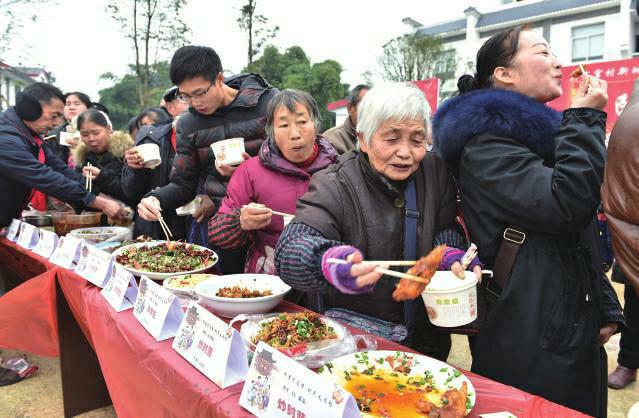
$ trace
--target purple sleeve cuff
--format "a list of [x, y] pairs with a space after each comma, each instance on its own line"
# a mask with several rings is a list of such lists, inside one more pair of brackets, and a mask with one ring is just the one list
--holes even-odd
[[355, 295], [368, 293], [373, 289], [374, 285], [365, 286], [360, 288], [356, 285], [355, 277], [349, 273], [353, 263], [341, 264], [331, 264], [326, 261], [330, 258], [345, 260], [349, 255], [360, 251], [352, 246], [343, 245], [329, 248], [323, 255], [321, 265], [323, 274], [327, 281], [344, 294], [351, 294]]
[[[456, 262], [460, 262], [465, 252], [456, 248], [452, 247], [448, 247], [445, 252], [442, 260], [440, 264], [440, 270], [450, 270], [451, 266]], [[475, 257], [470, 263], [467, 269], [472, 270], [476, 265], [482, 266], [482, 264], [478, 257]]]

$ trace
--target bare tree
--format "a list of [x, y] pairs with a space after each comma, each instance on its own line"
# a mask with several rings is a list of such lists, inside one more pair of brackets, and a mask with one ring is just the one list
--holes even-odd
[[127, 39], [131, 41], [134, 48], [135, 56], [134, 68], [138, 81], [138, 95], [140, 107], [148, 107], [151, 75], [154, 66], [162, 54], [185, 44], [190, 30], [179, 15], [186, 4], [186, 0], [110, 0], [107, 6], [107, 10], [113, 19], [121, 25]]
[[36, 22], [41, 7], [48, 3], [57, 3], [57, 1], [45, 0], [0, 0], [0, 36], [0, 54], [4, 55], [7, 52], [15, 50], [14, 45], [14, 41], [19, 33], [24, 27], [26, 21]]
[[247, 0], [240, 10], [240, 16], [237, 20], [239, 27], [246, 32], [248, 40], [247, 58], [249, 66], [253, 61], [253, 57], [259, 54], [262, 48], [268, 41], [276, 36], [279, 30], [279, 26], [270, 27], [268, 24], [268, 18], [260, 14], [256, 14], [256, 0]]
[[387, 80], [399, 82], [419, 80], [436, 76], [444, 78], [453, 76], [456, 62], [456, 54], [454, 50], [445, 50], [441, 39], [434, 37], [409, 34], [391, 40], [384, 46], [379, 62], [382, 77]]

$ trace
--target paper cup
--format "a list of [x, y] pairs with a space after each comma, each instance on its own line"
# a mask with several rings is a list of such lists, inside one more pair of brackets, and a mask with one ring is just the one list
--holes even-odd
[[[80, 135], [78, 132], [72, 133], [62, 131], [61, 133], [60, 131], [60, 145], [70, 147], [74, 145], [77, 145], [78, 140], [80, 139]], [[71, 144], [70, 140], [75, 140], [75, 144]]]
[[220, 141], [210, 144], [217, 161], [222, 164], [233, 165], [238, 165], [244, 162], [243, 152], [245, 152], [244, 139], [242, 138], [232, 138]]
[[155, 168], [161, 164], [161, 159], [159, 146], [157, 144], [149, 143], [145, 144], [139, 145], [135, 147], [137, 151], [141, 156], [143, 158], [143, 162], [146, 168]]
[[182, 216], [193, 215], [197, 209], [201, 206], [202, 201], [201, 198], [197, 197], [194, 200], [185, 205], [178, 208], [176, 208], [176, 213], [178, 216]]
[[430, 283], [425, 289], [422, 296], [431, 323], [437, 326], [444, 327], [453, 327], [465, 325], [474, 321], [477, 317], [477, 291], [476, 286], [478, 281], [476, 276], [473, 272], [465, 271], [465, 279], [458, 279], [451, 271], [437, 271], [432, 279]]

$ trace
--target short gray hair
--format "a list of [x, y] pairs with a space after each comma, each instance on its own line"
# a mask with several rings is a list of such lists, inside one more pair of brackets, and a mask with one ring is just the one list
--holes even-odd
[[265, 127], [266, 133], [269, 137], [273, 137], [273, 127], [275, 112], [281, 107], [287, 108], [290, 112], [294, 112], [294, 109], [297, 104], [304, 106], [307, 110], [311, 119], [313, 120], [316, 132], [320, 132], [321, 127], [321, 123], [318, 105], [314, 98], [306, 92], [294, 89], [285, 89], [276, 94], [270, 101], [267, 107], [266, 116], [266, 125]]
[[414, 119], [423, 120], [425, 129], [429, 131], [430, 121], [430, 107], [422, 91], [413, 85], [402, 83], [386, 83], [374, 87], [368, 91], [358, 106], [358, 116], [357, 131], [362, 133], [364, 141], [368, 144], [380, 125], [391, 119], [402, 120]]

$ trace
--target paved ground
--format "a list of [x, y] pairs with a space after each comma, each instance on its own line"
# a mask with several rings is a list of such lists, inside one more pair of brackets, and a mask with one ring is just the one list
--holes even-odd
[[[61, 386], [58, 359], [43, 358], [33, 356], [29, 358], [40, 367], [39, 372], [34, 376], [14, 385], [0, 388], [0, 418], [55, 418], [63, 416]], [[609, 390], [608, 418], [625, 418], [631, 406], [639, 401], [639, 386], [636, 382], [621, 390]], [[453, 348], [448, 360], [451, 364], [466, 369], [470, 368], [471, 359], [466, 336], [453, 336]], [[619, 337], [617, 334], [606, 346], [609, 356], [609, 370], [614, 370], [619, 346]], [[84, 414], [79, 416], [85, 418], [107, 418], [116, 417], [113, 407], [107, 407]], [[0, 355], [7, 358], [17, 353], [5, 350]], [[619, 285], [617, 289], [619, 294], [621, 289]]]

